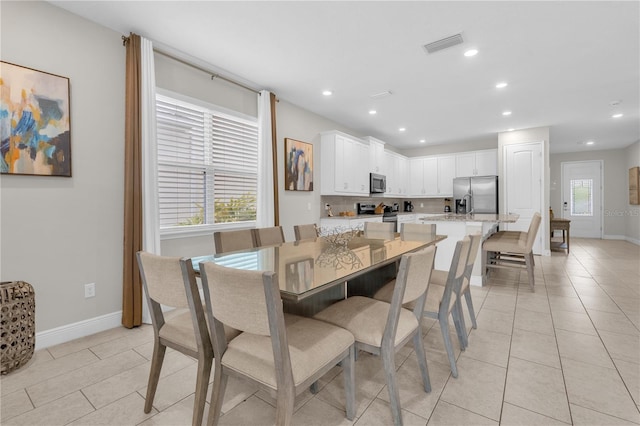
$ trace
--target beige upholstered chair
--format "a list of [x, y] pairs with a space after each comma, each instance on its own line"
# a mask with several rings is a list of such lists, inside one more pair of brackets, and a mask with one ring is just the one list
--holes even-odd
[[257, 247], [280, 244], [284, 243], [285, 241], [283, 230], [281, 226], [273, 226], [275, 227], [259, 228], [253, 229], [255, 243]]
[[483, 281], [488, 276], [489, 268], [515, 268], [527, 271], [528, 277], [528, 282], [531, 290], [535, 292], [534, 265], [534, 259], [532, 249], [537, 235], [541, 220], [541, 215], [536, 212], [533, 216], [527, 232], [509, 231], [501, 231], [494, 234], [487, 238], [482, 245], [482, 261]]
[[424, 240], [426, 237], [431, 236], [436, 234], [436, 224], [406, 223], [402, 223], [400, 234], [402, 240]]
[[318, 237], [318, 230], [316, 224], [306, 224], [304, 225], [294, 225], [295, 241], [299, 241], [303, 239], [312, 239]]
[[[464, 276], [466, 262], [471, 242], [469, 236], [457, 242], [450, 270], [447, 274], [445, 285], [431, 285], [433, 274], [422, 279], [430, 278], [430, 283], [427, 292], [423, 315], [430, 318], [437, 319], [439, 322], [453, 377], [458, 377], [455, 355], [449, 332], [449, 324], [448, 319], [450, 315], [453, 317], [461, 348], [464, 349], [464, 341], [461, 335], [465, 330], [462, 315], [456, 302], [457, 298], [455, 289], [460, 286]], [[395, 282], [393, 281], [383, 287], [374, 295], [375, 299], [386, 301], [391, 300], [394, 289]], [[412, 303], [404, 307], [416, 309]]]
[[[422, 251], [403, 255], [401, 259], [399, 271], [393, 289], [390, 303], [360, 296], [352, 296], [330, 306], [313, 317], [349, 330], [355, 336], [357, 349], [381, 356], [391, 403], [392, 417], [396, 425], [402, 424], [402, 418], [398, 386], [396, 382], [394, 358], [395, 353], [407, 343], [412, 340], [420, 368], [425, 392], [430, 392], [431, 388], [421, 330], [425, 298], [434, 261], [436, 247], [432, 246]], [[413, 312], [401, 306], [408, 303], [413, 303]]]
[[[159, 379], [166, 348], [169, 347], [197, 359], [198, 367], [192, 424], [200, 426], [202, 422], [213, 355], [213, 351], [207, 328], [203, 306], [199, 294], [191, 261], [174, 257], [165, 257], [138, 251], [137, 258], [145, 295], [149, 306], [154, 332], [154, 345], [144, 410], [148, 414], [151, 410]], [[179, 309], [165, 317], [162, 311], [162, 305]]]
[[394, 232], [394, 223], [390, 222], [364, 222], [364, 231], [366, 232], [370, 231], [375, 232], [385, 232], [390, 233]]
[[[355, 418], [354, 337], [348, 331], [314, 319], [284, 314], [277, 277], [274, 272], [248, 271], [228, 268], [204, 261], [200, 266], [210, 331], [216, 352], [214, 381], [208, 423], [212, 425], [218, 424], [228, 376], [232, 375], [245, 378], [252, 381], [276, 398], [276, 425], [291, 425], [295, 396], [309, 387], [338, 363], [342, 365], [345, 383], [346, 404], [346, 416], [350, 421]], [[222, 324], [245, 331], [229, 343], [225, 338]]]
[[248, 249], [255, 248], [256, 246], [255, 237], [252, 229], [244, 229], [246, 230], [222, 231], [214, 232], [214, 241], [216, 253], [223, 253]]
[[[473, 234], [468, 236], [471, 239], [469, 253], [466, 262], [463, 280], [459, 288], [452, 289], [456, 294], [456, 302], [458, 310], [462, 319], [463, 329], [457, 332], [463, 331], [457, 335], [462, 349], [468, 347], [468, 337], [464, 325], [464, 321], [462, 311], [462, 298], [465, 298], [473, 329], [477, 328], [476, 318], [470, 291], [470, 281], [473, 268], [479, 250], [482, 237], [481, 234]], [[444, 292], [440, 289], [434, 289], [434, 286], [445, 286], [447, 282], [449, 271], [438, 270], [434, 270], [432, 274], [430, 283], [432, 291], [440, 293]]]

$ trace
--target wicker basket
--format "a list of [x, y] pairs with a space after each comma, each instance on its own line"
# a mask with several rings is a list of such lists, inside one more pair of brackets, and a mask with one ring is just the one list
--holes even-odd
[[0, 374], [4, 375], [26, 364], [33, 356], [35, 344], [35, 293], [33, 287], [28, 283], [22, 281], [0, 282], [0, 361], [1, 367]]

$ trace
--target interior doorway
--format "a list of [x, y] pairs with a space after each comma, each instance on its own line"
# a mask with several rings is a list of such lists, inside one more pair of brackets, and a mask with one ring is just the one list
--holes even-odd
[[562, 204], [562, 209], [561, 213], [563, 218], [571, 220], [571, 235], [576, 237], [591, 238], [602, 238], [602, 182], [603, 164], [601, 160], [589, 161], [561, 162], [561, 168], [562, 188], [561, 192]]

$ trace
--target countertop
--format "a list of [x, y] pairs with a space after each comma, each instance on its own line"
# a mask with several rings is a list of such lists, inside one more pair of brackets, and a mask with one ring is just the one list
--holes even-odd
[[[362, 215], [348, 216], [343, 216], [335, 215], [331, 217], [325, 216], [320, 219], [361, 219], [366, 218], [383, 217], [383, 214], [360, 214]], [[396, 212], [398, 216], [411, 215], [418, 215], [416, 216], [425, 215], [430, 215], [433, 213], [427, 213], [405, 212]], [[442, 215], [439, 212], [438, 215]]]
[[420, 220], [435, 221], [464, 222], [483, 222], [506, 223], [515, 223], [520, 216], [517, 214], [458, 214], [451, 213], [449, 214], [442, 214], [442, 215], [419, 217]]

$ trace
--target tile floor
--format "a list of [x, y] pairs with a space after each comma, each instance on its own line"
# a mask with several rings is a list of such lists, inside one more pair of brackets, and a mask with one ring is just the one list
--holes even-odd
[[[488, 286], [471, 288], [478, 316], [478, 328], [470, 331], [470, 346], [458, 356], [459, 378], [451, 377], [438, 325], [426, 322], [424, 332], [432, 386], [432, 393], [423, 393], [412, 347], [404, 348], [396, 358], [405, 425], [560, 425], [564, 424], [597, 425], [640, 424], [640, 248], [624, 241], [572, 239], [572, 254], [555, 253], [550, 257], [536, 257], [536, 293], [529, 292], [525, 274], [498, 271]], [[144, 326], [135, 330], [115, 329], [39, 351], [28, 365], [0, 379], [2, 425], [190, 425], [196, 370], [195, 361], [174, 351], [167, 354], [152, 413], [142, 413], [152, 347], [152, 328]], [[357, 363], [357, 425], [387, 425], [391, 423], [387, 394], [380, 359], [362, 353]], [[346, 425], [340, 369], [336, 368], [321, 381], [321, 391], [314, 396], [307, 391], [296, 400], [295, 425]], [[226, 425], [273, 425], [275, 410], [270, 397], [238, 380], [230, 380], [220, 423]]]

